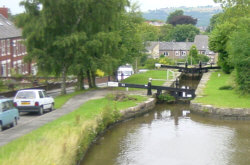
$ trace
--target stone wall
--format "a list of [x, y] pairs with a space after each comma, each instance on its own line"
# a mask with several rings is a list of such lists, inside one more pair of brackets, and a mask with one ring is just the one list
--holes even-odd
[[[192, 113], [195, 113], [204, 116], [210, 117], [227, 120], [250, 120], [250, 109], [248, 108], [221, 108], [215, 107], [211, 105], [204, 105], [200, 103], [196, 103], [192, 100], [190, 104], [190, 108]], [[202, 78], [196, 90], [196, 97], [203, 97], [203, 90], [205, 87], [207, 82], [210, 78], [211, 74], [211, 72], [207, 72], [209, 73], [204, 73]]]
[[130, 118], [135, 117], [142, 114], [146, 113], [154, 108], [156, 103], [156, 99], [154, 98], [149, 98], [148, 100], [142, 103], [141, 103], [134, 107], [131, 107], [121, 111], [122, 117], [121, 121], [122, 120], [125, 120]]

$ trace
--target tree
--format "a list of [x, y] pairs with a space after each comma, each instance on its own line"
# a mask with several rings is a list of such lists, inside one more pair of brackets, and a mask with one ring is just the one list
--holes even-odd
[[188, 63], [192, 65], [195, 64], [197, 64], [198, 52], [198, 51], [195, 45], [193, 45], [190, 49], [188, 56]]
[[192, 18], [194, 17], [183, 15], [179, 16], [176, 16], [172, 17], [172, 18], [169, 22], [169, 24], [173, 24], [171, 25], [175, 26], [179, 24], [189, 24], [196, 25], [197, 21], [197, 19]]
[[221, 24], [217, 26], [210, 36], [209, 41], [209, 49], [219, 53], [218, 63], [222, 68], [222, 69], [225, 73], [229, 73], [232, 71], [233, 67], [230, 62], [229, 57], [228, 51], [226, 49], [227, 44], [230, 37], [229, 35], [236, 29], [236, 27], [235, 25], [228, 22], [227, 23]]
[[249, 55], [250, 49], [250, 28], [248, 25], [250, 24], [250, 20], [249, 18], [246, 18], [242, 19], [240, 24], [239, 26], [239, 30], [234, 33], [233, 34], [227, 46], [227, 49], [230, 55], [230, 62], [235, 66], [236, 72], [236, 82], [240, 90], [244, 93], [250, 93], [250, 68], [249, 70], [250, 62], [250, 53]]
[[172, 32], [174, 27], [170, 24], [166, 24], [161, 27], [160, 28], [159, 40], [162, 41], [170, 41], [174, 40], [172, 38]]
[[192, 42], [194, 41], [194, 37], [200, 32], [199, 29], [192, 25], [177, 25], [173, 30], [172, 35], [172, 39], [173, 39], [177, 42], [183, 42], [187, 41]]
[[185, 13], [184, 12], [183, 10], [177, 10], [169, 14], [169, 17], [168, 15], [166, 23], [170, 23], [170, 21], [171, 21], [173, 17], [177, 16], [181, 16]]
[[[30, 60], [35, 60], [40, 70], [46, 71], [50, 73], [52, 72], [58, 75], [62, 75], [62, 94], [66, 93], [65, 86], [66, 77], [69, 70], [74, 71], [79, 76], [85, 72], [89, 79], [90, 86], [95, 87], [95, 73], [99, 66], [103, 63], [102, 59], [111, 57], [118, 56], [117, 52], [120, 39], [117, 37], [120, 17], [125, 8], [128, 4], [127, 0], [113, 0], [100, 2], [95, 0], [88, 1], [84, 0], [71, 0], [73, 1], [61, 0], [54, 1], [46, 0], [27, 0], [22, 2], [26, 9], [26, 13], [20, 16], [18, 20], [20, 26], [23, 26], [23, 33], [26, 40]], [[42, 9], [38, 8], [42, 5]]]
[[250, 62], [249, 57], [249, 31], [250, 33], [249, 24], [250, 10], [249, 1], [237, 0], [216, 0], [214, 1], [222, 3], [224, 11], [216, 20], [217, 25], [214, 29], [210, 38], [209, 45], [213, 50], [219, 52], [219, 63], [222, 67], [223, 71], [229, 74], [234, 66], [236, 73], [236, 82], [240, 90], [244, 93], [249, 93], [249, 87], [250, 89], [249, 81], [250, 83], [249, 76], [249, 66]]
[[143, 39], [146, 41], [155, 41], [159, 40], [160, 29], [158, 27], [151, 25], [150, 25], [147, 23], [141, 23], [140, 27], [138, 28], [141, 28], [141, 32], [143, 33], [142, 36], [143, 34]]
[[206, 32], [210, 32], [215, 28], [216, 24], [220, 23], [219, 22], [219, 18], [222, 14], [223, 13], [220, 13], [213, 15], [210, 20], [210, 24], [206, 30]]

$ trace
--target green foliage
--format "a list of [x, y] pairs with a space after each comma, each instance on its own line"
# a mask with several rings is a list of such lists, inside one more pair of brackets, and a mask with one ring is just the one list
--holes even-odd
[[227, 49], [230, 54], [230, 62], [235, 66], [236, 72], [236, 80], [238, 87], [242, 92], [243, 93], [250, 93], [250, 68], [249, 70], [250, 62], [250, 53], [249, 55], [250, 49], [250, 28], [248, 25], [250, 24], [250, 20], [249, 18], [245, 18], [243, 19], [242, 19], [239, 25], [239, 30], [233, 34], [229, 42]]
[[210, 18], [210, 24], [206, 30], [206, 32], [211, 32], [216, 26], [219, 22], [219, 18], [222, 14], [223, 13], [219, 13], [214, 15]]
[[140, 30], [142, 34], [143, 39], [146, 41], [155, 41], [159, 40], [160, 29], [158, 27], [151, 25], [147, 23], [142, 23], [140, 29], [142, 30]]
[[174, 65], [174, 60], [171, 59], [167, 57], [162, 57], [164, 58], [160, 58], [159, 61], [160, 64], [170, 65]]
[[[250, 106], [250, 95], [243, 95], [236, 90], [237, 89], [229, 90], [219, 90], [220, 87], [225, 86], [231, 86], [232, 81], [231, 76], [220, 71], [221, 72], [216, 72], [212, 73], [212, 74], [204, 89], [203, 93], [203, 97], [198, 97], [193, 101], [197, 102], [202, 103], [206, 105], [214, 105], [215, 107], [232, 108], [249, 108]], [[218, 74], [220, 74], [219, 78]]]
[[158, 61], [159, 60], [150, 58], [146, 60], [148, 61], [145, 62], [145, 64], [144, 68], [147, 69], [154, 69], [155, 67], [155, 63], [158, 63]]
[[230, 73], [234, 67], [236, 71], [236, 82], [238, 86], [242, 93], [250, 93], [250, 83], [249, 73], [250, 75], [249, 66], [250, 62], [249, 57], [249, 31], [250, 33], [249, 24], [250, 10], [249, 1], [235, 0], [216, 0], [216, 2], [222, 3], [223, 9], [224, 7], [224, 11], [216, 20], [216, 26], [212, 33], [211, 38], [210, 36], [209, 46], [211, 50], [219, 52], [219, 59], [218, 63], [222, 68], [225, 73]]
[[199, 29], [193, 25], [177, 25], [173, 30], [172, 35], [172, 39], [173, 39], [177, 42], [183, 42], [187, 41], [192, 42], [194, 41], [194, 37], [198, 34], [200, 33]]
[[170, 24], [166, 24], [161, 27], [160, 28], [159, 40], [162, 41], [171, 41], [172, 39], [172, 35], [173, 29], [174, 27]]
[[160, 94], [157, 98], [159, 102], [172, 102], [176, 101], [175, 97], [174, 97], [169, 94], [165, 94], [167, 93], [163, 94]]
[[194, 17], [183, 15], [179, 16], [176, 16], [172, 18], [172, 19], [168, 22], [174, 26], [178, 25], [189, 24], [196, 25], [197, 23], [197, 19], [192, 18]]
[[168, 17], [167, 18], [166, 23], [170, 23], [171, 20], [176, 16], [182, 16], [184, 12], [183, 10], [175, 10], [174, 12], [170, 13]]
[[230, 35], [234, 31], [236, 30], [236, 25], [233, 24], [229, 22], [225, 22], [224, 24], [220, 24], [216, 26], [216, 27], [211, 34], [210, 38], [209, 39], [209, 48], [214, 51], [219, 53], [218, 63], [222, 68], [222, 69], [225, 73], [229, 73], [231, 72], [233, 68], [230, 62], [229, 57], [228, 51], [226, 49], [228, 41], [229, 41]]

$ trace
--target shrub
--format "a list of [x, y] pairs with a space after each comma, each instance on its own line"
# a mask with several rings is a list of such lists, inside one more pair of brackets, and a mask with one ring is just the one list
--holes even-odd
[[175, 97], [172, 96], [168, 94], [161, 94], [157, 97], [158, 99], [158, 101], [163, 102], [172, 102], [176, 100]]

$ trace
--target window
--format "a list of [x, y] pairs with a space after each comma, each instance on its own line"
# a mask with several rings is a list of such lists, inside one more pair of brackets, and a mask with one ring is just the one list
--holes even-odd
[[39, 91], [39, 96], [40, 98], [44, 98], [44, 96], [42, 92], [43, 91]]
[[175, 51], [175, 56], [180, 56], [179, 51]]
[[169, 56], [169, 53], [167, 52], [162, 53], [165, 55], [163, 56]]
[[5, 101], [7, 102], [2, 102], [2, 110], [3, 112], [9, 110], [10, 110], [10, 106], [11, 106], [9, 102]]
[[6, 53], [6, 44], [5, 40], [2, 40], [1, 43], [2, 51], [2, 55], [3, 57]]
[[45, 97], [49, 97], [45, 91], [43, 91], [43, 93]]
[[32, 91], [21, 91], [21, 93], [20, 91], [16, 97], [16, 99], [35, 99], [35, 93]]
[[10, 55], [10, 39], [7, 39], [7, 54]]
[[181, 54], [182, 56], [186, 56], [186, 51], [182, 51]]
[[15, 52], [17, 51], [16, 48], [16, 40], [13, 40], [13, 55], [15, 58], [17, 53]]

